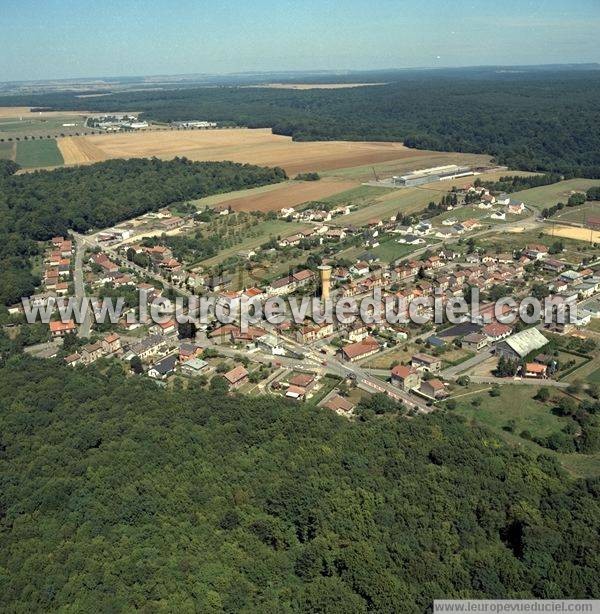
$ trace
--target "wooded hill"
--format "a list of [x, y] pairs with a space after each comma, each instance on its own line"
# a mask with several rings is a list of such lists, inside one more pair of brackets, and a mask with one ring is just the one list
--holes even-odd
[[162, 389], [146, 378], [124, 378], [119, 365], [75, 369], [19, 356], [0, 369], [0, 590], [5, 611], [141, 611], [391, 613], [424, 611], [436, 597], [600, 598], [598, 536], [600, 525], [600, 480], [572, 481], [553, 460], [510, 449], [488, 431], [469, 426], [456, 416], [436, 414], [409, 420], [385, 415], [353, 423], [330, 412], [266, 397], [218, 396], [191, 383], [188, 389]]

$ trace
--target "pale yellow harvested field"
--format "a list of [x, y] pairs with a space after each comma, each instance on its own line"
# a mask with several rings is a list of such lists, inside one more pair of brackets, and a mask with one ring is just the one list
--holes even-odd
[[197, 131], [161, 131], [69, 137], [70, 143], [63, 150], [62, 139], [57, 140], [66, 164], [80, 164], [112, 158], [153, 157], [170, 159], [176, 156], [183, 156], [193, 160], [230, 161], [282, 167], [291, 175], [301, 172], [326, 170], [358, 166], [410, 157], [428, 157], [432, 152], [412, 150], [397, 142], [354, 142], [338, 141], [316, 142], [295, 142], [289, 137], [272, 134], [271, 129], [225, 129]]
[[298, 84], [284, 83], [272, 83], [253, 86], [247, 86], [250, 87], [256, 87], [276, 89], [308, 90], [315, 89], [343, 89], [361, 87], [385, 85], [382, 81], [378, 83], [330, 83], [312, 84], [302, 83]]
[[89, 113], [78, 111], [48, 111], [32, 113], [30, 107], [0, 107], [0, 119], [16, 118], [20, 117], [29, 118], [55, 118], [63, 116], [67, 116], [71, 117], [79, 115], [89, 115]]
[[66, 164], [87, 164], [102, 161], [109, 158], [102, 150], [92, 143], [79, 137], [65, 137], [57, 140], [58, 147]]
[[600, 231], [596, 231], [588, 229], [564, 226], [558, 226], [543, 230], [544, 234], [583, 241], [600, 243]]

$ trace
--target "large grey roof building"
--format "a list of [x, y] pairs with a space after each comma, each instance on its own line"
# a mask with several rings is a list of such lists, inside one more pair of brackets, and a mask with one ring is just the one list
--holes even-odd
[[496, 354], [512, 360], [518, 360], [522, 359], [534, 350], [537, 350], [546, 345], [548, 341], [537, 328], [531, 328], [522, 331], [511, 336], [500, 342], [496, 347]]

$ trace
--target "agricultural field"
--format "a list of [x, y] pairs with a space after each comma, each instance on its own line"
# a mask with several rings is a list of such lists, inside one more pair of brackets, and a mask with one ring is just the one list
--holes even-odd
[[428, 203], [432, 201], [439, 201], [442, 195], [437, 192], [420, 188], [407, 188], [385, 193], [370, 203], [363, 207], [354, 211], [340, 219], [344, 225], [351, 224], [358, 226], [363, 225], [373, 219], [383, 219], [388, 218], [398, 213], [406, 214], [410, 214], [423, 209], [427, 207]]
[[14, 160], [15, 156], [16, 148], [15, 143], [0, 142], [0, 159], [9, 160]]
[[46, 138], [50, 137], [54, 138], [63, 135], [73, 135], [86, 131], [85, 124], [85, 115], [80, 113], [54, 112], [31, 113], [28, 107], [0, 107], [0, 139], [20, 139], [27, 137]]
[[62, 139], [58, 142], [67, 164], [83, 164], [110, 158], [155, 157], [168, 159], [178, 156], [184, 156], [192, 160], [227, 160], [243, 163], [283, 167], [291, 177], [299, 172], [319, 171], [371, 164], [411, 157], [429, 158], [432, 152], [410, 150], [400, 143], [388, 142], [351, 142], [337, 141], [315, 142], [294, 142], [291, 138], [272, 134], [270, 129], [236, 129], [196, 131], [158, 131], [94, 135]]
[[45, 139], [41, 140], [21, 141], [17, 144], [15, 161], [23, 168], [40, 168], [58, 166], [63, 164], [63, 158], [54, 139]]
[[578, 206], [566, 208], [554, 215], [551, 219], [554, 222], [580, 224], [584, 225], [587, 219], [591, 215], [600, 215], [600, 203], [596, 202], [586, 202], [585, 204]]
[[284, 207], [294, 207], [307, 201], [322, 200], [333, 194], [345, 193], [355, 187], [357, 182], [337, 180], [329, 178], [318, 181], [290, 181], [273, 187], [274, 189], [253, 192], [231, 199], [224, 199], [219, 202], [229, 205], [235, 211], [278, 211]]
[[[397, 193], [397, 190], [393, 188], [382, 188], [365, 185], [361, 185], [357, 187], [319, 200], [333, 206], [346, 205], [351, 205], [356, 208], [359, 208], [376, 202], [385, 196], [391, 193]], [[321, 181], [327, 181], [332, 179], [325, 178]], [[335, 179], [338, 181], [344, 181], [341, 179]]]
[[200, 210], [207, 208], [205, 207], [211, 208], [215, 206], [241, 197], [254, 196], [274, 190], [280, 189], [285, 184], [277, 183], [247, 189], [243, 189], [235, 191], [216, 194], [202, 198], [189, 201]]
[[528, 189], [510, 195], [515, 200], [522, 200], [525, 204], [530, 206], [539, 210], [555, 205], [559, 202], [566, 203], [571, 193], [575, 191], [584, 192], [591, 187], [600, 186], [600, 180], [586, 179], [572, 179], [554, 184]]
[[[324, 171], [324, 175], [353, 179], [363, 182], [373, 181], [376, 175], [380, 179], [398, 175], [402, 175], [415, 170], [438, 166], [453, 164], [462, 165], [468, 165], [473, 167], [490, 166], [490, 156], [482, 154], [474, 154], [450, 152], [440, 152], [405, 148], [404, 155], [391, 160], [368, 163], [358, 163], [353, 166], [339, 167]], [[453, 184], [459, 181], [451, 181], [435, 182], [424, 187], [438, 191], [443, 194], [451, 190]], [[475, 177], [471, 177], [468, 183], [472, 183]]]

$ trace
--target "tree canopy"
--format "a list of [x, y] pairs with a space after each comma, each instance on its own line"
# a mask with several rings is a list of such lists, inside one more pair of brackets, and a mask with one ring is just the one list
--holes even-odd
[[229, 396], [197, 386], [161, 388], [145, 377], [125, 377], [119, 365], [75, 369], [22, 356], [11, 357], [0, 371], [0, 585], [6, 610], [38, 612], [67, 608], [78, 611], [171, 610], [218, 612], [375, 612], [424, 611], [435, 597], [598, 597], [599, 480], [574, 481], [553, 460], [510, 449], [487, 432], [450, 415], [435, 414], [408, 420], [392, 413], [353, 423], [324, 410], [266, 397]]

